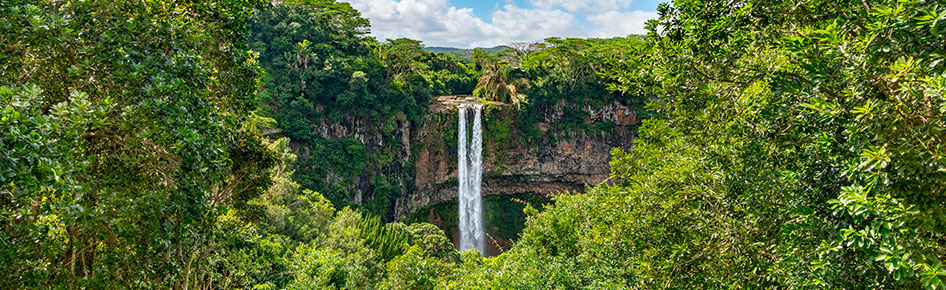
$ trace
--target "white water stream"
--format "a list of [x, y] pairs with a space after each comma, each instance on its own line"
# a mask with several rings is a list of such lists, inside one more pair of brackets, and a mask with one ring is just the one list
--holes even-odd
[[[484, 254], [484, 242], [485, 238], [482, 211], [481, 188], [482, 160], [482, 133], [481, 122], [482, 104], [459, 104], [458, 109], [459, 120], [458, 129], [458, 170], [459, 192], [459, 210], [460, 250], [464, 251], [473, 248]], [[468, 143], [467, 132], [467, 115], [469, 111], [473, 111], [472, 138]]]

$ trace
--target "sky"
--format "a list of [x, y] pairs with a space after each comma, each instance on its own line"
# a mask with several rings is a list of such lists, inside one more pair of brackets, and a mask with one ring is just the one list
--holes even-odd
[[405, 37], [420, 40], [427, 46], [442, 46], [463, 48], [488, 47], [516, 42], [537, 42], [549, 37], [560, 37], [603, 38], [645, 33], [644, 26], [647, 20], [657, 17], [656, 6], [663, 1], [655, 0], [340, 0], [349, 3], [371, 21], [371, 35], [381, 40]]

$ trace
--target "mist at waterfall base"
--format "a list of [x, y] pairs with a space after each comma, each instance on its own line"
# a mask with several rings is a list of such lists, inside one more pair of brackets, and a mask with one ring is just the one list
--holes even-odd
[[[482, 208], [481, 188], [482, 176], [482, 130], [481, 119], [483, 104], [459, 104], [458, 109], [458, 171], [459, 191], [458, 198], [460, 242], [459, 250], [463, 251], [476, 248], [480, 253], [485, 253], [484, 242], [485, 238]], [[473, 116], [472, 130], [467, 131], [467, 116], [471, 112]], [[469, 133], [472, 138], [467, 138]]]

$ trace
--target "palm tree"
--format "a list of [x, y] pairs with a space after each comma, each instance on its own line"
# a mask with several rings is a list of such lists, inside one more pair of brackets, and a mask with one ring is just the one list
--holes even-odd
[[530, 86], [523, 69], [510, 65], [504, 60], [485, 64], [483, 68], [483, 72], [473, 93], [474, 96], [484, 98], [488, 100], [514, 104], [516, 105], [517, 109], [521, 107], [521, 104], [527, 102], [526, 96], [520, 92]]
[[284, 57], [288, 62], [289, 69], [295, 71], [300, 71], [300, 84], [301, 90], [305, 91], [306, 85], [305, 78], [308, 71], [308, 66], [310, 62], [314, 62], [317, 58], [310, 48], [311, 43], [307, 40], [303, 40], [302, 42], [297, 43], [294, 51], [285, 53]]

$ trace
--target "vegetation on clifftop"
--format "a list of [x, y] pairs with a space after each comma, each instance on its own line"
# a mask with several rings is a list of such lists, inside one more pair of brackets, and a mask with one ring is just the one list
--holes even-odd
[[[260, 7], [250, 20], [249, 47], [260, 54], [259, 60], [265, 71], [258, 100], [263, 104], [259, 114], [276, 119], [281, 136], [288, 137], [297, 144], [301, 153], [294, 178], [306, 189], [322, 191], [339, 210], [347, 205], [390, 219], [390, 209], [404, 187], [412, 178], [405, 169], [414, 167], [391, 161], [404, 144], [393, 132], [403, 126], [411, 128], [419, 125], [425, 119], [431, 95], [468, 93], [472, 91], [476, 76], [469, 62], [451, 54], [427, 52], [418, 40], [396, 39], [380, 43], [367, 35], [368, 21], [346, 3], [331, 1], [290, 1]], [[366, 140], [356, 136], [381, 136], [382, 145], [366, 144]], [[367, 182], [369, 190], [356, 198], [356, 185]], [[330, 125], [342, 126], [347, 131], [323, 133]], [[390, 174], [400, 170], [404, 175]]]

